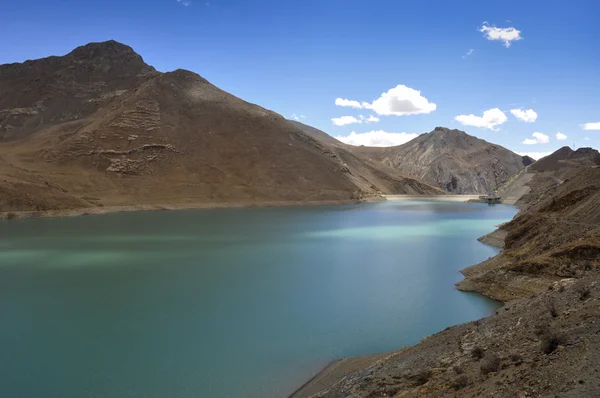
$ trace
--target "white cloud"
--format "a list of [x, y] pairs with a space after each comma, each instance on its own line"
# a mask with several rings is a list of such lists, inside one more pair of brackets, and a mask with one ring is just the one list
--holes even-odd
[[532, 109], [525, 110], [519, 109], [513, 109], [509, 111], [514, 115], [512, 116], [514, 116], [519, 119], [526, 122], [535, 122], [538, 116], [536, 112]]
[[536, 160], [538, 160], [549, 155], [553, 153], [554, 152], [517, 152], [518, 155], [524, 156], [528, 156]]
[[464, 59], [473, 54], [474, 50], [475, 49], [469, 49], [466, 54], [461, 57]]
[[337, 126], [341, 126], [358, 123], [362, 123], [362, 121], [353, 116], [341, 116], [343, 117], [336, 118], [332, 118], [331, 120], [333, 124]]
[[303, 114], [298, 115], [295, 113], [293, 113], [291, 117], [292, 119], [297, 121], [299, 122], [307, 117]]
[[430, 103], [426, 98], [421, 95], [420, 91], [408, 87], [403, 85], [399, 85], [384, 93], [376, 100], [371, 104], [362, 103], [367, 109], [371, 109], [380, 115], [394, 115], [399, 116], [403, 115], [426, 114], [435, 111], [437, 107], [435, 103]]
[[581, 125], [581, 126], [583, 129], [584, 130], [600, 130], [600, 122], [596, 122], [592, 123], [586, 123]]
[[541, 144], [545, 144], [549, 143], [550, 139], [549, 136], [538, 132], [535, 132], [531, 135], [535, 138], [529, 139], [525, 139], [522, 143], [528, 145]]
[[377, 99], [371, 103], [354, 101], [340, 98], [336, 99], [335, 104], [339, 106], [353, 107], [359, 109], [371, 109], [379, 115], [393, 115], [400, 116], [404, 115], [425, 114], [435, 111], [438, 106], [434, 103], [430, 103], [425, 97], [421, 95], [420, 91], [410, 88], [404, 85], [399, 85], [384, 93]]
[[359, 145], [382, 147], [395, 146], [403, 144], [417, 137], [419, 134], [399, 133], [394, 133], [386, 132], [382, 130], [372, 131], [362, 133], [353, 132], [347, 136], [339, 136], [333, 137], [338, 140], [350, 145], [361, 146]]
[[521, 32], [513, 27], [505, 28], [500, 28], [493, 26], [491, 26], [485, 21], [479, 31], [483, 33], [487, 40], [500, 40], [504, 42], [505, 47], [510, 47], [512, 41], [517, 41], [523, 39], [520, 35]]
[[186, 7], [190, 6], [192, 3], [191, 1], [187, 0], [176, 0], [177, 2]]
[[372, 115], [371, 114], [368, 118], [364, 119], [366, 123], [376, 123], [380, 121], [380, 119]]
[[557, 132], [556, 135], [556, 139], [560, 141], [565, 140], [568, 138], [567, 135], [563, 134], [559, 132]]
[[588, 137], [585, 137], [584, 140], [585, 141], [589, 141], [592, 140]]
[[334, 101], [336, 106], [346, 107], [350, 107], [360, 109], [362, 108], [362, 105], [357, 101], [350, 100], [346, 99], [338, 98]]
[[507, 121], [507, 117], [499, 108], [495, 108], [484, 111], [482, 117], [471, 114], [469, 115], [460, 115], [455, 117], [455, 120], [459, 122], [464, 125], [473, 126], [483, 128], [487, 128], [492, 130], [496, 130], [495, 127], [504, 123]]

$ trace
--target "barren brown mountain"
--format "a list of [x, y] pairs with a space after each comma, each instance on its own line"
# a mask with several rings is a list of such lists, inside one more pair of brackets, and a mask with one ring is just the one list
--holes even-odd
[[[533, 190], [517, 203], [522, 209], [515, 219], [504, 225], [495, 233], [504, 236], [504, 250], [497, 256], [481, 264], [463, 270], [466, 277], [458, 286], [463, 290], [475, 290], [493, 298], [506, 301], [522, 297], [545, 290], [548, 284], [564, 278], [576, 278], [600, 270], [600, 168], [588, 160], [596, 158], [598, 151], [584, 147], [580, 152], [586, 156], [569, 156], [568, 159], [588, 159], [581, 161], [561, 162], [561, 168], [553, 170], [544, 165], [544, 170], [534, 172], [533, 179], [528, 183]], [[566, 151], [562, 148], [540, 161], [548, 165], [557, 163], [552, 161], [561, 158]]]
[[0, 66], [0, 201], [4, 211], [66, 209], [85, 207], [132, 205], [186, 205], [196, 203], [279, 203], [359, 200], [378, 196], [382, 193], [442, 193], [437, 189], [356, 155], [316, 140], [276, 113], [246, 102], [219, 89], [195, 73], [183, 70], [166, 73], [157, 72], [129, 47], [113, 41], [85, 45], [64, 56]]
[[354, 152], [391, 166], [404, 174], [457, 194], [465, 194], [486, 193], [494, 191], [500, 187], [512, 176], [516, 174], [532, 162], [530, 158], [521, 156], [501, 146], [489, 143], [459, 130], [453, 130], [442, 127], [436, 127], [432, 132], [423, 134], [407, 143], [399, 146], [383, 148], [369, 147], [354, 147]]
[[289, 120], [293, 125], [297, 127], [305, 133], [322, 142], [339, 147], [342, 147], [350, 149], [352, 148], [352, 146], [345, 144], [331, 136], [323, 131], [313, 127], [294, 120]]

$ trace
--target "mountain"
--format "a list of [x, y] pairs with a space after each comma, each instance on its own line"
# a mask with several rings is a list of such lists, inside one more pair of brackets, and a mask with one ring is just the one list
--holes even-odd
[[[511, 222], [504, 224], [494, 233], [503, 237], [504, 249], [499, 255], [481, 264], [463, 270], [466, 278], [457, 285], [463, 290], [474, 290], [502, 301], [508, 301], [545, 290], [548, 284], [563, 278], [577, 278], [599, 271], [600, 261], [600, 168], [591, 162], [564, 162], [559, 169], [552, 170], [548, 169], [537, 170], [530, 167], [532, 177], [528, 184], [532, 191], [522, 197], [517, 204], [522, 210]], [[573, 155], [575, 151], [567, 151], [563, 147], [546, 158], [550, 159], [560, 159], [565, 157], [565, 153]], [[586, 159], [592, 151], [583, 150], [575, 159]]]
[[80, 47], [63, 57], [50, 57], [38, 60], [4, 65], [0, 65], [0, 92], [9, 94], [0, 96], [0, 141], [5, 142], [24, 138], [46, 127], [66, 122], [80, 120], [92, 114], [116, 97], [134, 89], [147, 80], [159, 74], [129, 47], [113, 41], [102, 43], [94, 43]]
[[530, 159], [519, 155], [501, 146], [489, 143], [458, 130], [453, 130], [442, 127], [436, 127], [432, 132], [423, 134], [407, 143], [399, 146], [383, 148], [369, 147], [354, 147], [353, 151], [369, 158], [382, 162], [406, 175], [418, 179], [456, 194], [465, 194], [486, 193], [494, 191], [504, 184], [509, 178], [523, 169], [530, 163]]
[[244, 101], [219, 89], [195, 73], [183, 70], [165, 73], [157, 72], [129, 47], [113, 41], [81, 46], [67, 55], [0, 66], [0, 92], [5, 93], [0, 99], [0, 202], [5, 211], [63, 209], [107, 206], [209, 203], [246, 203], [344, 201], [376, 197], [382, 193], [439, 193], [437, 189], [354, 154], [338, 153], [336, 149], [313, 138], [276, 113]]
[[325, 132], [313, 127], [294, 120], [289, 120], [294, 126], [301, 130], [308, 135], [322, 142], [327, 144], [332, 145], [339, 147], [349, 148], [349, 146], [336, 139]]
[[566, 146], [539, 160], [534, 165], [530, 166], [532, 170], [541, 171], [556, 171], [562, 168], [572, 166], [589, 166], [600, 165], [600, 154], [597, 150], [590, 148], [580, 148], [574, 151], [570, 147]]

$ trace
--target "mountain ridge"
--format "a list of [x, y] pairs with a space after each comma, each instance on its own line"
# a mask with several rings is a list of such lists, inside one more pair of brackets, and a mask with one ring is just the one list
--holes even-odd
[[355, 151], [367, 157], [384, 163], [398, 170], [402, 173], [439, 187], [453, 193], [462, 194], [470, 194], [494, 192], [504, 184], [509, 178], [525, 168], [529, 160], [499, 145], [491, 143], [468, 134], [461, 130], [436, 127], [432, 132], [425, 133], [406, 143], [398, 146], [382, 148], [376, 147], [356, 147]]
[[505, 184], [510, 177], [517, 174], [527, 166], [536, 162], [531, 157], [519, 155], [503, 147], [468, 134], [463, 131], [439, 126], [430, 132], [422, 134], [405, 144], [387, 147], [354, 146], [339, 141], [325, 132], [298, 122], [294, 122], [308, 134], [319, 140], [345, 149], [386, 165], [397, 170], [402, 174], [425, 182], [450, 192], [460, 194], [481, 194], [496, 191]]
[[314, 139], [276, 113], [238, 98], [218, 88], [196, 73], [180, 69], [165, 73], [157, 72], [129, 47], [113, 41], [83, 45], [64, 56], [0, 66], [0, 91], [11, 93], [0, 100], [0, 177], [5, 181], [0, 190], [0, 203], [6, 211], [63, 209], [85, 207], [162, 204], [299, 202], [352, 201], [380, 198], [382, 193], [443, 193], [435, 188], [406, 177], [357, 155], [353, 156]]

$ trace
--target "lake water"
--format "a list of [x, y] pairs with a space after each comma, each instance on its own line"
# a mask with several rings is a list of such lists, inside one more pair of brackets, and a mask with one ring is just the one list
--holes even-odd
[[475, 239], [494, 229], [494, 225], [509, 220], [517, 211], [510, 206], [436, 202], [386, 202], [360, 205], [309, 207], [231, 209], [127, 213], [71, 218], [0, 221], [0, 396], [14, 398], [153, 397], [285, 397], [333, 359], [397, 349], [447, 327], [491, 314], [499, 305], [481, 296], [456, 291], [453, 284], [462, 278], [458, 271], [498, 253]]

